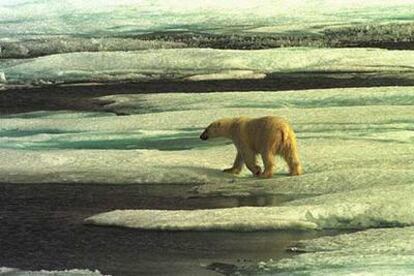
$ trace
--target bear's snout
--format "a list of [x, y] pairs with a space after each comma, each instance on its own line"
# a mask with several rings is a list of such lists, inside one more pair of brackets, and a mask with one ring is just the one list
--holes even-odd
[[200, 135], [200, 139], [203, 140], [207, 140], [208, 138], [207, 132], [205, 131]]

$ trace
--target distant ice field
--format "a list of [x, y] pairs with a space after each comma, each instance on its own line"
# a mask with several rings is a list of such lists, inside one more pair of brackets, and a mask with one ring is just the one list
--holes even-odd
[[[101, 59], [106, 59], [105, 55], [89, 56], [85, 52], [125, 52], [149, 49], [180, 48], [186, 47], [232, 49], [262, 49], [299, 46], [324, 47], [377, 47], [389, 49], [412, 49], [414, 3], [409, 0], [388, 1], [382, 0], [351, 0], [263, 0], [226, 1], [214, 0], [187, 0], [183, 1], [169, 0], [124, 0], [120, 1], [108, 0], [75, 1], [71, 0], [1, 0], [0, 5], [0, 89], [2, 83], [32, 85], [81, 82], [109, 82], [140, 81], [148, 79], [189, 77], [193, 81], [212, 77], [225, 78], [232, 76], [250, 75], [250, 78], [259, 78], [264, 72], [247, 71], [233, 72], [231, 67], [223, 72], [212, 71], [210, 76], [194, 74], [187, 75], [188, 72], [160, 72], [136, 70], [136, 64], [130, 63], [131, 56], [124, 60], [123, 68], [108, 68], [102, 71]], [[34, 68], [21, 72], [6, 72], [8, 66], [3, 63], [3, 59], [19, 59], [18, 63], [32, 63], [31, 58], [65, 53], [83, 53], [65, 57], [69, 59], [62, 63], [55, 57], [45, 60], [46, 63], [56, 65], [41, 73]], [[92, 70], [81, 68], [80, 64], [86, 60], [99, 66]], [[123, 60], [123, 55], [115, 54], [110, 57], [112, 63], [118, 59]]]
[[196, 81], [236, 79], [262, 79], [278, 73], [304, 73], [309, 72], [332, 73], [365, 73], [373, 78], [388, 77], [413, 79], [413, 73], [414, 51], [398, 51], [363, 48], [320, 49], [316, 48], [287, 48], [245, 51], [241, 50], [227, 50], [187, 48], [185, 49], [157, 49], [136, 51], [92, 52], [82, 52], [50, 55], [41, 57], [26, 59], [6, 59], [0, 60], [0, 86], [15, 85], [39, 85], [129, 81], [138, 82], [156, 80], [179, 80]]
[[[389, 1], [383, 0], [371, 0], [367, 1], [355, 0], [350, 1], [342, 0], [302, 0], [298, 1], [288, 0], [278, 1], [274, 0], [258, 1], [221, 1], [217, 0], [201, 1], [189, 1], [133, 0], [113, 1], [109, 0], [73, 1], [66, 0], [57, 2], [52, 0], [35, 0], [31, 1], [5, 0], [0, 3], [0, 34], [4, 37], [11, 37], [45, 35], [86, 35], [91, 34], [104, 36], [117, 35], [128, 35], [149, 32], [179, 30], [199, 30], [220, 32], [239, 31], [272, 31], [273, 27], [277, 31], [307, 31], [327, 26], [368, 22], [391, 22], [409, 20], [413, 20], [413, 2], [408, 0]], [[298, 29], [292, 29], [292, 25], [297, 25]]]

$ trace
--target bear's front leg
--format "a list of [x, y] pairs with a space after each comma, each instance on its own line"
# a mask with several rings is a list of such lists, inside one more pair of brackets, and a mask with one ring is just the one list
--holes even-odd
[[235, 174], [236, 175], [240, 173], [242, 171], [239, 169], [235, 168], [231, 167], [231, 168], [224, 169], [223, 172], [231, 174]]
[[242, 156], [238, 151], [234, 162], [232, 167], [227, 169], [224, 169], [223, 172], [234, 174], [239, 174], [241, 171], [243, 167], [244, 163]]

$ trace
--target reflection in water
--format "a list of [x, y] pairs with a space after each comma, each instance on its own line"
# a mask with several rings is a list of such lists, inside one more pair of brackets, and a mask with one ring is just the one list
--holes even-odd
[[[270, 206], [277, 206], [292, 200], [309, 197], [305, 194], [296, 195], [298, 194], [273, 194], [271, 195], [260, 195], [238, 196], [225, 196], [203, 197], [190, 197], [187, 199], [189, 206], [199, 206], [195, 209], [228, 208], [247, 206], [255, 206], [259, 207]], [[315, 196], [314, 194], [308, 196]]]

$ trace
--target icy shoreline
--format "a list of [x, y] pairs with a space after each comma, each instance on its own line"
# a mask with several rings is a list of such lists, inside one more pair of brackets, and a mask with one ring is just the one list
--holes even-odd
[[107, 226], [117, 226], [150, 230], [213, 231], [211, 230], [246, 231], [295, 229], [299, 230], [324, 229], [363, 229], [375, 227], [398, 227], [414, 225], [414, 216], [411, 211], [414, 207], [412, 200], [414, 193], [413, 182], [409, 185], [383, 188], [360, 189], [356, 191], [331, 194], [290, 201], [279, 207], [244, 207], [224, 209], [183, 211], [147, 210], [118, 210], [93, 216], [85, 220], [86, 223]]

